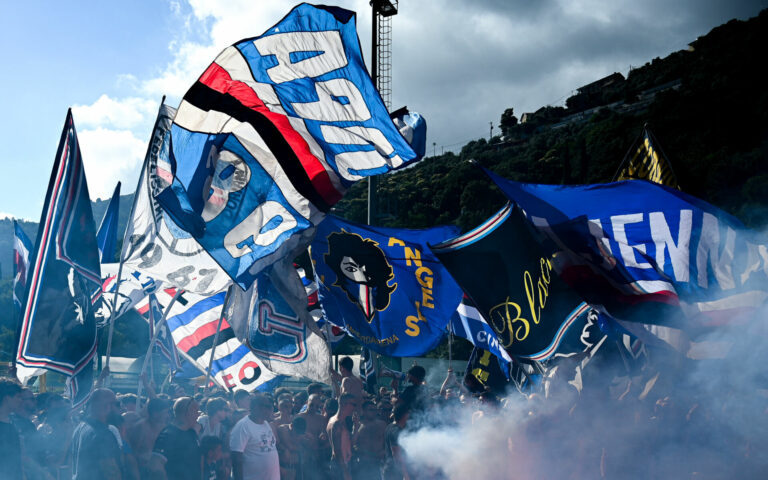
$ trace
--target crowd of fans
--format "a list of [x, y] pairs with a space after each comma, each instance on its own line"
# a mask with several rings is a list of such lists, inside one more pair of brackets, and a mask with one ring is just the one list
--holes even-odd
[[269, 393], [211, 391], [208, 395], [186, 391], [181, 385], [171, 384], [160, 394], [147, 382], [148, 398], [139, 400], [134, 394], [118, 394], [107, 388], [96, 388], [81, 409], [71, 409], [68, 399], [53, 393], [35, 393], [10, 379], [0, 379], [0, 479], [52, 480], [157, 479], [177, 480], [268, 479], [300, 480], [410, 478], [398, 442], [398, 434], [405, 428], [410, 413], [426, 407], [428, 396], [424, 383], [425, 369], [416, 365], [404, 376], [409, 384], [399, 392], [399, 378], [392, 381], [392, 389], [381, 387], [373, 394], [365, 393], [361, 379], [352, 374], [352, 360], [346, 356], [340, 360], [339, 373], [332, 371], [333, 386], [314, 383], [299, 392], [280, 387]]
[[[484, 478], [753, 478], [753, 474], [766, 467], [766, 433], [745, 434], [745, 426], [723, 424], [745, 416], [729, 411], [735, 404], [730, 400], [722, 405], [696, 399], [689, 388], [677, 382], [678, 397], [651, 394], [659, 376], [618, 387], [607, 383], [578, 393], [566, 379], [545, 378], [543, 387], [522, 396], [518, 391], [501, 400], [488, 392], [472, 396], [450, 371], [439, 392], [426, 387], [424, 367], [414, 366], [405, 374], [394, 374], [391, 386], [366, 393], [362, 380], [352, 374], [352, 359], [343, 358], [330, 386], [314, 383], [297, 392], [281, 387], [269, 393], [226, 392], [193, 393], [173, 383], [160, 394], [148, 384], [148, 400], [98, 387], [82, 409], [71, 409], [68, 400], [56, 394], [33, 392], [4, 377], [0, 381], [0, 479], [17, 480], [122, 480], [230, 480], [348, 480], [432, 478], [471, 478], [472, 471], [453, 474], [444, 470], [450, 459], [422, 462], [411, 457], [401, 435], [433, 429], [457, 432], [456, 443], [489, 441], [488, 458], [478, 462], [498, 463]], [[748, 413], [759, 426], [768, 412], [763, 401]], [[502, 455], [492, 458], [491, 449]]]

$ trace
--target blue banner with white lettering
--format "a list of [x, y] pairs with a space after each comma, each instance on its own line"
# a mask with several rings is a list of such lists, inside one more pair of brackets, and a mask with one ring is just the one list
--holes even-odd
[[457, 234], [459, 229], [450, 225], [421, 230], [411, 230], [364, 226], [329, 216], [318, 227], [318, 232], [311, 249], [319, 285], [320, 300], [326, 320], [345, 328], [347, 332], [365, 347], [387, 356], [419, 356], [433, 349], [447, 332], [446, 326], [462, 297], [460, 288], [428, 248], [428, 243], [438, 243]]
[[164, 209], [197, 240], [240, 286], [247, 289], [261, 269], [283, 257], [293, 257], [309, 244], [315, 227], [352, 184], [362, 178], [398, 168], [420, 158], [392, 121], [366, 70], [357, 37], [354, 13], [339, 8], [301, 4], [261, 36], [242, 40], [224, 50], [185, 95], [177, 111], [172, 130], [173, 184], [157, 196]]
[[556, 267], [562, 277], [591, 304], [604, 306], [610, 315], [619, 319], [671, 325], [710, 326], [728, 322], [763, 305], [768, 296], [768, 240], [765, 236], [746, 229], [736, 218], [701, 200], [674, 189], [642, 180], [633, 180], [606, 184], [565, 186], [527, 184], [507, 180], [486, 170], [490, 177], [508, 197], [522, 207], [528, 219], [548, 240], [559, 253]]

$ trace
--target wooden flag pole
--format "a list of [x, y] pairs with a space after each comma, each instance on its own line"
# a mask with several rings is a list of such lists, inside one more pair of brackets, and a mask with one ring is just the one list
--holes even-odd
[[209, 387], [213, 361], [222, 324], [226, 314], [233, 287], [236, 288], [233, 283], [227, 290], [222, 308], [222, 310], [214, 337], [209, 361], [207, 369], [204, 390], [203, 394], [206, 395]]
[[[127, 250], [126, 237], [130, 229], [127, 224], [124, 232], [119, 264], [116, 279], [115, 291], [113, 296], [112, 307], [110, 315], [107, 344], [105, 355], [105, 363], [104, 368], [109, 368], [114, 327], [117, 302], [121, 280], [121, 276]], [[138, 196], [137, 194], [143, 182], [147, 169], [147, 164], [152, 146], [151, 138], [145, 156], [145, 160], [142, 166], [142, 172], [139, 177], [137, 186], [134, 192], [134, 199], [128, 217], [128, 222], [132, 221]], [[159, 113], [165, 101], [165, 95], [163, 95], [157, 117], [152, 130], [153, 135], [156, 129], [160, 117]]]

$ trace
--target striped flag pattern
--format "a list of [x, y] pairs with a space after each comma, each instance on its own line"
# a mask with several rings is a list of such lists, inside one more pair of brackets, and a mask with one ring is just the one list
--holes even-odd
[[[183, 292], [177, 298], [167, 316], [167, 324], [177, 348], [188, 359], [195, 362], [204, 369], [208, 368], [217, 328], [221, 316], [226, 293], [222, 292], [208, 297]], [[228, 321], [224, 319], [217, 339], [211, 375], [219, 384], [230, 390], [241, 389], [251, 391], [276, 376], [267, 370], [262, 363], [236, 336]]]

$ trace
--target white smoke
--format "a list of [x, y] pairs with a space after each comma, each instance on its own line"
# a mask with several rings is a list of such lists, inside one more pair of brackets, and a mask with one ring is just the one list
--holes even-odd
[[692, 360], [672, 350], [652, 349], [646, 366], [628, 375], [620, 360], [595, 361], [584, 370], [584, 387], [580, 395], [562, 376], [551, 385], [546, 400], [541, 393], [527, 397], [515, 391], [509, 393], [498, 410], [473, 403], [431, 410], [425, 418], [409, 420], [410, 429], [402, 435], [400, 441], [418, 478], [483, 479], [692, 478], [699, 479], [742, 478], [765, 478], [768, 467], [768, 376], [766, 347], [768, 307], [741, 322], [694, 337], [705, 346], [710, 342], [729, 345], [728, 355], [723, 358]]

